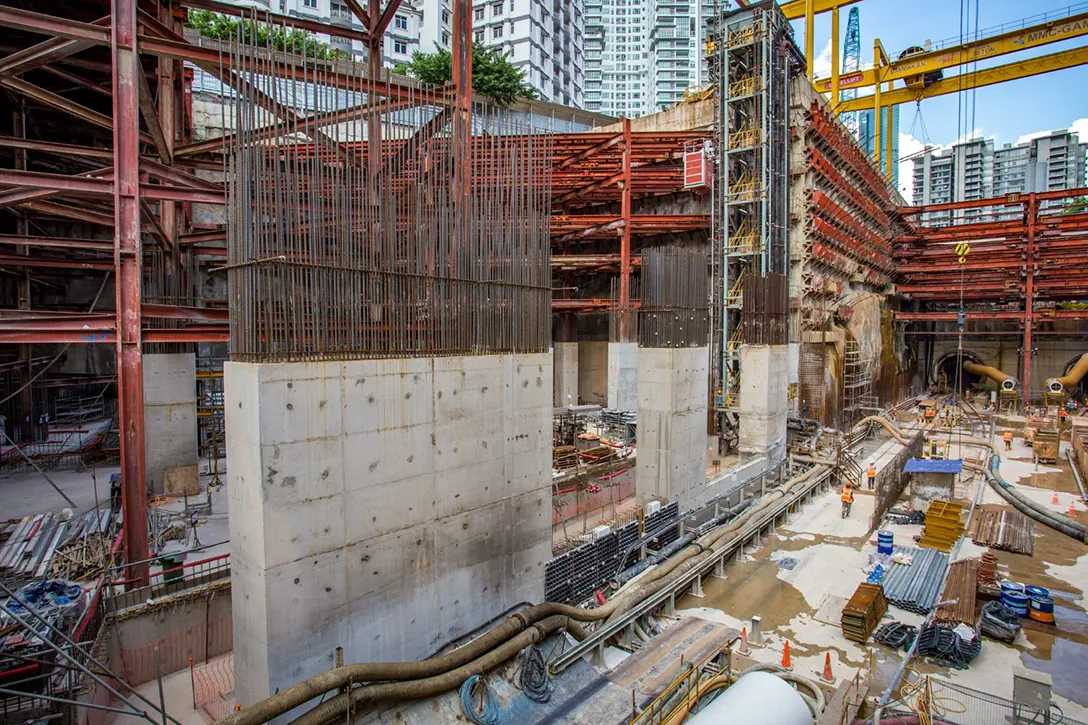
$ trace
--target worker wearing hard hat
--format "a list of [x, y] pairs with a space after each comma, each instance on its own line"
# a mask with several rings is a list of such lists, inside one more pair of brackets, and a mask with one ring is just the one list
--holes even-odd
[[842, 518], [848, 517], [853, 501], [853, 492], [851, 482], [847, 481], [840, 496], [842, 503]]
[[867, 474], [867, 481], [869, 490], [873, 490], [875, 486], [876, 475], [877, 473], [874, 461], [870, 461], [868, 465]]
[[1011, 451], [1012, 445], [1013, 435], [1011, 430], [1007, 430], [1004, 434], [1005, 450], [1007, 451]]

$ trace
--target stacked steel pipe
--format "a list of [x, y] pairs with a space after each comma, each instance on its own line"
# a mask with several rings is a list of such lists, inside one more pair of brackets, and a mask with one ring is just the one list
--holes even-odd
[[885, 574], [883, 582], [884, 594], [891, 603], [904, 609], [921, 614], [927, 614], [937, 601], [949, 560], [948, 554], [932, 549], [896, 546], [894, 552], [911, 557], [911, 564], [907, 565], [893, 562]]

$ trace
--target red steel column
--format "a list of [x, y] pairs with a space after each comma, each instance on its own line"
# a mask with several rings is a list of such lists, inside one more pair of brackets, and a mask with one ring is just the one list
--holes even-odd
[[631, 342], [631, 300], [630, 295], [631, 273], [631, 246], [632, 180], [631, 166], [632, 148], [631, 120], [625, 117], [622, 121], [623, 144], [622, 165], [622, 179], [621, 216], [623, 224], [621, 231], [619, 297], [620, 327], [620, 341]]
[[1025, 208], [1027, 232], [1026, 247], [1026, 264], [1025, 297], [1023, 345], [1024, 350], [1023, 355], [1022, 387], [1025, 405], [1029, 402], [1030, 390], [1030, 374], [1033, 340], [1033, 311], [1035, 291], [1035, 277], [1036, 225], [1038, 210], [1038, 201], [1035, 193], [1028, 195]]
[[136, 0], [113, 0], [111, 49], [113, 64], [112, 84], [113, 105], [115, 258], [116, 277], [117, 345], [122, 490], [123, 522], [126, 560], [135, 563], [128, 567], [127, 577], [145, 585], [148, 580], [147, 498], [145, 481], [141, 320], [142, 274], [142, 253], [139, 170], [139, 88], [138, 75], [142, 70], [136, 50], [137, 24]]

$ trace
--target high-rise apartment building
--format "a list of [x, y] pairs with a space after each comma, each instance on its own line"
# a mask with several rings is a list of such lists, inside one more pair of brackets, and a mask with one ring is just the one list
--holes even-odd
[[[884, 108], [881, 115], [882, 125], [882, 135], [885, 139], [890, 128], [892, 143], [892, 169], [891, 180], [894, 187], [898, 189], [899, 185], [899, 138], [900, 120], [899, 105], [888, 108]], [[858, 112], [858, 140], [871, 158], [874, 154], [875, 126], [875, 113], [872, 109]], [[886, 148], [881, 148], [881, 170], [886, 173], [887, 167]], [[889, 125], [889, 111], [890, 113], [890, 126]]]
[[[930, 148], [913, 160], [913, 205], [966, 201], [1003, 196], [1012, 193], [1024, 193], [1063, 190], [1085, 186], [1088, 144], [1079, 142], [1078, 134], [1065, 130], [1051, 132], [1016, 145], [1008, 144], [996, 149], [993, 139], [976, 139], [956, 144], [949, 148]], [[995, 213], [995, 210], [975, 209], [961, 212], [963, 218]], [[928, 221], [938, 222], [950, 216], [946, 213], [932, 215]]]
[[[583, 30], [585, 25], [584, 0], [473, 0], [474, 43], [500, 49], [508, 53], [513, 64], [525, 73], [525, 81], [534, 88], [542, 100], [569, 106], [582, 107], [584, 100], [585, 71]], [[424, 14], [439, 0], [424, 0]]]
[[687, 90], [703, 86], [707, 80], [705, 54], [706, 18], [729, 5], [725, 0], [586, 0], [586, 109], [611, 115], [633, 117], [669, 108], [681, 100]]

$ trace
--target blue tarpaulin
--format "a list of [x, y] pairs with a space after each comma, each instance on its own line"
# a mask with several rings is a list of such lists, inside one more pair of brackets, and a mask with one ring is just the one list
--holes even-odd
[[949, 473], [953, 474], [962, 472], [963, 467], [961, 459], [921, 459], [913, 458], [908, 460], [904, 469], [905, 473]]

